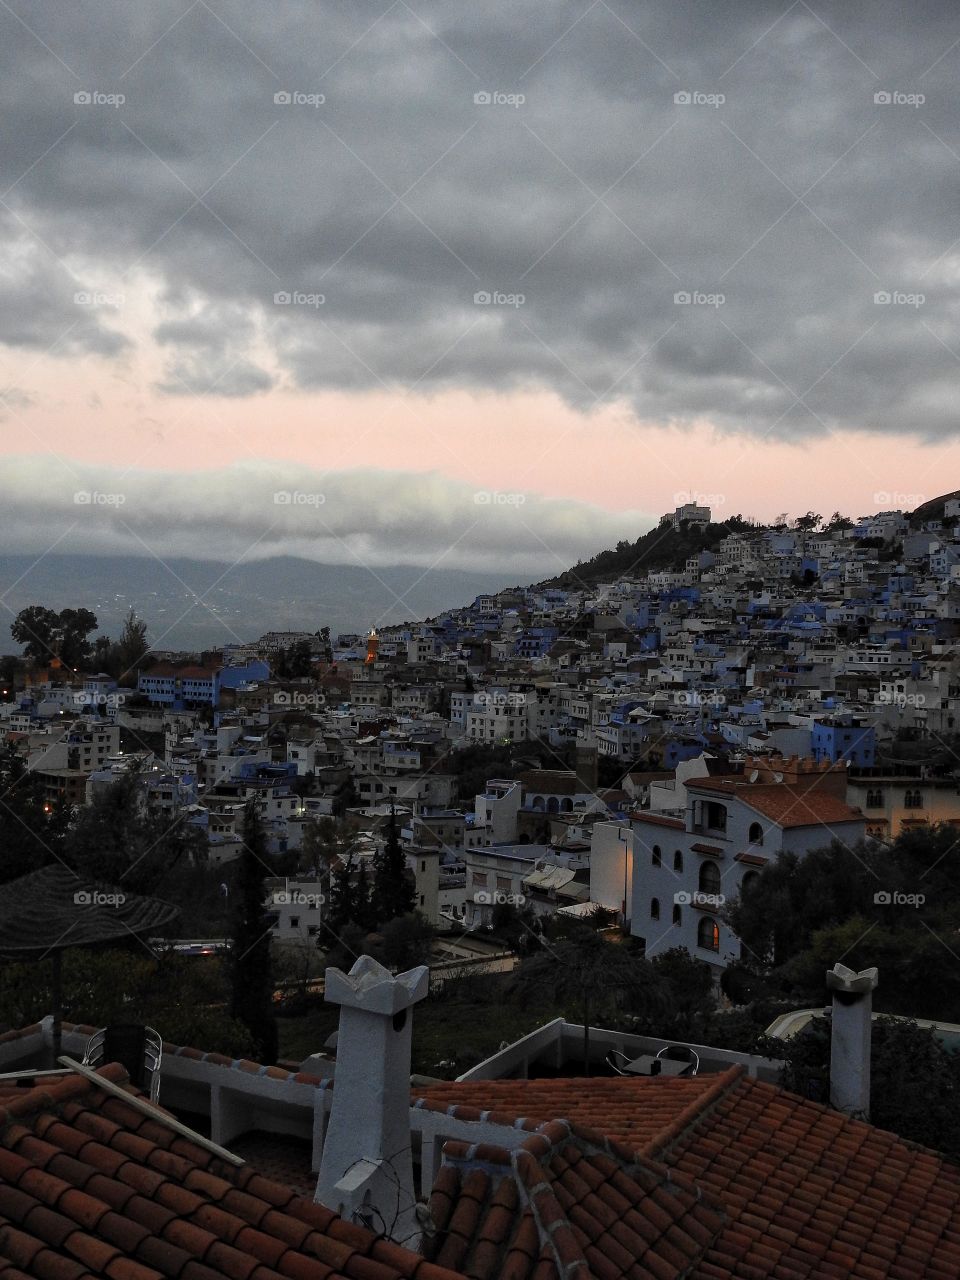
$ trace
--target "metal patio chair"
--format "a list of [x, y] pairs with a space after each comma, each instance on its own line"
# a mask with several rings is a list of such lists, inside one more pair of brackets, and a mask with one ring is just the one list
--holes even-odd
[[162, 1056], [162, 1039], [156, 1030], [142, 1024], [113, 1024], [96, 1031], [88, 1040], [82, 1062], [94, 1069], [109, 1062], [120, 1062], [127, 1071], [132, 1083], [146, 1092], [151, 1102], [156, 1103], [158, 1099]]

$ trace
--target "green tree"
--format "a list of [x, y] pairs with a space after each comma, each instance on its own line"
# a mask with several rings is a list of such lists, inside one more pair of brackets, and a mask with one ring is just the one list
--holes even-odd
[[508, 902], [494, 904], [491, 914], [491, 930], [496, 937], [502, 940], [506, 947], [520, 955], [529, 954], [541, 946], [540, 935], [536, 914], [527, 903], [520, 907]]
[[406, 871], [406, 858], [400, 845], [395, 811], [391, 808], [391, 813], [382, 845], [373, 857], [373, 882], [371, 896], [371, 914], [377, 925], [383, 925], [399, 916], [407, 915], [413, 911], [415, 906], [415, 892], [413, 883]]
[[58, 616], [59, 648], [60, 658], [64, 665], [72, 670], [84, 668], [92, 655], [93, 647], [88, 635], [97, 629], [97, 617], [89, 609], [63, 609]]
[[292, 678], [299, 678], [310, 676], [312, 672], [312, 646], [308, 639], [304, 638], [295, 641], [286, 652], [287, 675]]
[[376, 924], [372, 908], [372, 896], [367, 874], [366, 859], [358, 856], [358, 868], [355, 882], [353, 887], [352, 920], [359, 927], [366, 930], [374, 928]]
[[273, 1006], [274, 984], [271, 959], [271, 934], [265, 911], [265, 879], [268, 863], [266, 835], [256, 801], [251, 799], [245, 807], [243, 829], [244, 847], [238, 861], [237, 881], [232, 904], [230, 967], [231, 983], [230, 1015], [249, 1029], [260, 1062], [274, 1064], [278, 1053], [278, 1036]]
[[24, 646], [24, 656], [40, 664], [46, 664], [57, 652], [55, 647], [58, 637], [59, 617], [57, 613], [41, 605], [31, 605], [19, 611], [10, 627], [11, 635], [16, 642]]
[[780, 966], [807, 947], [816, 929], [839, 923], [864, 909], [877, 887], [890, 880], [892, 874], [886, 867], [888, 856], [880, 851], [860, 846], [854, 850], [837, 842], [802, 856], [785, 852], [761, 871], [725, 909], [725, 918], [743, 943], [747, 954], [762, 965]]
[[310, 819], [305, 825], [300, 852], [300, 863], [302, 870], [313, 869], [319, 873], [330, 869], [338, 859], [353, 856], [356, 852], [357, 837], [355, 832], [341, 820], [329, 815]]
[[117, 669], [114, 673], [121, 685], [135, 686], [137, 682], [137, 674], [149, 649], [147, 638], [147, 623], [138, 617], [132, 607], [125, 620], [117, 648]]
[[348, 922], [335, 933], [326, 930], [321, 936], [320, 949], [325, 952], [324, 959], [327, 966], [349, 971], [356, 959], [369, 950], [368, 943], [368, 936], [365, 931], [355, 924]]
[[37, 776], [27, 770], [24, 759], [13, 746], [3, 745], [0, 751], [0, 884], [38, 869], [60, 856], [70, 815], [66, 805], [49, 806], [46, 802], [43, 784]]
[[822, 522], [822, 516], [812, 511], [806, 513], [796, 518], [795, 525], [796, 529], [802, 532], [807, 532], [816, 529]]
[[72, 828], [67, 832], [63, 846], [63, 858], [77, 871], [104, 882], [117, 885], [138, 893], [153, 894], [178, 867], [192, 860], [199, 861], [207, 848], [202, 830], [188, 823], [186, 814], [155, 814], [143, 809], [140, 773], [132, 769], [117, 781], [95, 793], [92, 803], [81, 810]]
[[[336, 933], [341, 932], [345, 926], [353, 921], [355, 913], [355, 905], [352, 875], [351, 859], [349, 855], [340, 858], [335, 864], [330, 876], [330, 887], [328, 909], [326, 915], [326, 922], [330, 930]], [[323, 949], [327, 949], [327, 940], [321, 939], [319, 946]]]
[[691, 956], [686, 948], [678, 947], [662, 952], [652, 959], [651, 964], [655, 973], [669, 988], [669, 1026], [668, 1034], [676, 1038], [688, 1038], [710, 1017], [716, 1007], [711, 967], [706, 963]]
[[413, 912], [407, 915], [399, 916], [388, 922], [383, 928], [381, 950], [384, 964], [401, 972], [429, 962], [432, 943], [435, 931], [429, 921], [420, 912]]
[[78, 669], [84, 666], [92, 655], [94, 649], [88, 635], [97, 629], [97, 618], [90, 610], [66, 608], [58, 613], [39, 605], [32, 605], [20, 611], [11, 625], [11, 634], [17, 642], [24, 645], [24, 655], [39, 663], [46, 664], [56, 655], [69, 669]]

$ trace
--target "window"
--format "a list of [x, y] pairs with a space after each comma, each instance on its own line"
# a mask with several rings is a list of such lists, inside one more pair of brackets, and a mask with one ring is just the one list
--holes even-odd
[[878, 808], [883, 806], [883, 793], [881, 788], [871, 788], [867, 790], [866, 799], [866, 808]]
[[905, 792], [904, 808], [922, 808], [922, 798], [919, 789], [910, 789]]
[[714, 919], [707, 917], [700, 921], [698, 928], [698, 946], [715, 952], [719, 952], [719, 927]]
[[300, 920], [299, 916], [291, 916], [290, 921], [291, 928], [299, 928]]
[[426, 861], [422, 859], [421, 866], [421, 872], [424, 873], [426, 872]]
[[726, 832], [727, 811], [725, 806], [709, 800], [704, 807], [704, 822], [707, 827], [715, 831]]
[[675, 904], [672, 913], [672, 924], [676, 926], [680, 926], [682, 922], [682, 908], [677, 904]]
[[652, 898], [650, 904], [650, 913], [651, 919], [658, 920], [660, 917], [660, 904], [658, 898]]
[[721, 888], [721, 874], [718, 866], [713, 861], [705, 861], [701, 864], [699, 876], [699, 891], [704, 894], [719, 895]]
[[750, 825], [748, 833], [748, 843], [758, 845], [763, 845], [763, 828], [759, 822], [755, 822]]
[[680, 849], [674, 851], [673, 866], [674, 871], [679, 872], [683, 872], [683, 855]]
[[487, 872], [472, 872], [472, 885], [475, 887], [485, 888], [487, 885]]
[[652, 866], [659, 867], [662, 865], [662, 856], [660, 847], [657, 845], [653, 845], [651, 853]]

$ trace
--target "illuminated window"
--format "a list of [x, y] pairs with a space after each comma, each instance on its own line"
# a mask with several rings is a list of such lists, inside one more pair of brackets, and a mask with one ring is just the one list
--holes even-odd
[[709, 917], [701, 920], [698, 929], [698, 945], [702, 948], [714, 951], [719, 951], [719, 928], [715, 920]]

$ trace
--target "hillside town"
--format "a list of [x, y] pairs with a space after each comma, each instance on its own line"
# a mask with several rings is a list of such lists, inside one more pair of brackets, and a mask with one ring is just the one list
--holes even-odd
[[559, 0], [459, 6], [436, 0], [158, 0], [148, 5], [0, 0], [0, 447], [0, 1280], [960, 1280], [960, 489], [949, 491], [956, 465], [960, 282], [957, 4]]
[[[34, 607], [12, 624], [26, 657], [5, 665], [0, 932], [0, 1273], [44, 1280], [310, 1277], [314, 1280], [520, 1280], [955, 1276], [960, 1205], [960, 979], [951, 937], [960, 926], [953, 857], [960, 807], [955, 721], [960, 714], [958, 499], [937, 510], [753, 527], [683, 505], [636, 544], [675, 560], [690, 541], [708, 543], [674, 567], [603, 576], [606, 553], [552, 583], [483, 596], [431, 620], [346, 635], [276, 631], [214, 653], [155, 652], [133, 612], [119, 641], [91, 643], [92, 613]], [[85, 670], [84, 653], [99, 655], [113, 671]]]
[[[348, 875], [358, 877], [392, 830], [400, 839], [418, 910], [433, 927], [481, 936], [500, 907], [522, 908], [526, 920], [607, 913], [643, 943], [647, 957], [681, 946], [719, 975], [742, 951], [720, 908], [780, 855], [866, 840], [886, 842], [925, 824], [960, 826], [956, 741], [960, 740], [960, 497], [918, 512], [884, 511], [855, 520], [802, 517], [770, 527], [737, 526], [677, 567], [564, 586], [541, 585], [486, 595], [425, 621], [346, 635], [276, 631], [212, 654], [145, 653], [133, 688], [97, 671], [70, 670], [57, 659], [28, 665], [0, 708], [3, 737], [43, 788], [48, 808], [82, 809], [122, 777], [134, 777], [143, 808], [199, 833], [203, 860], [228, 865], [242, 851], [244, 806], [255, 800], [281, 875], [270, 888], [275, 943], [317, 948], [336, 859], [319, 857], [312, 833], [327, 818], [352, 832]], [[666, 514], [657, 533], [717, 531], [708, 507], [690, 503]]]

